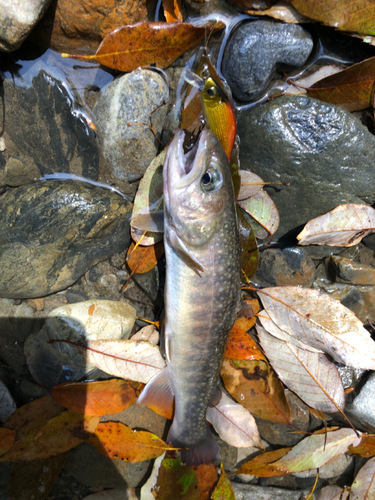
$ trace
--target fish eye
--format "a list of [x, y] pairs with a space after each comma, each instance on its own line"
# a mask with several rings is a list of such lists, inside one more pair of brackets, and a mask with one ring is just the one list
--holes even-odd
[[215, 86], [212, 86], [206, 89], [208, 90], [206, 91], [208, 96], [211, 97], [215, 97], [218, 93], [218, 92]]
[[221, 183], [221, 176], [219, 172], [215, 169], [209, 168], [203, 175], [201, 179], [201, 184], [204, 190], [207, 191], [212, 191], [220, 187]]

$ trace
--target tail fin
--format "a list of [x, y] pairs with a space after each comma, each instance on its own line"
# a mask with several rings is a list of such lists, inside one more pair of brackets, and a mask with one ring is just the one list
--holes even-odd
[[174, 425], [171, 426], [167, 440], [167, 442], [171, 442], [175, 447], [188, 448], [186, 449], [182, 449], [180, 453], [182, 462], [190, 466], [195, 466], [203, 464], [210, 464], [215, 463], [220, 449], [219, 445], [216, 442], [211, 432], [207, 423], [206, 424], [206, 429], [205, 436], [199, 441], [191, 445], [186, 445], [178, 439], [174, 432]]

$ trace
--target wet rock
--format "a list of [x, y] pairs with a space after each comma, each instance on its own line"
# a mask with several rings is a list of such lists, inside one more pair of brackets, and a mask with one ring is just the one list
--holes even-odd
[[354, 368], [349, 366], [343, 365], [338, 365], [337, 368], [341, 377], [344, 389], [351, 387], [355, 387], [361, 379], [364, 374], [366, 370], [358, 368]]
[[50, 6], [32, 37], [44, 48], [50, 47], [59, 52], [70, 52], [84, 54], [95, 53], [102, 39], [108, 34], [121, 26], [128, 25], [147, 20], [148, 10], [146, 0], [124, 0], [120, 2], [113, 0], [104, 2], [100, 0], [86, 0], [82, 2], [77, 2], [73, 0], [52, 0]]
[[372, 187], [375, 158], [375, 138], [356, 118], [339, 107], [306, 97], [288, 97], [284, 96], [271, 101], [251, 111], [245, 111], [239, 116], [238, 131], [241, 138], [241, 168], [250, 170], [261, 176], [266, 181], [275, 181], [290, 182], [290, 186], [279, 189], [266, 187], [280, 213], [281, 221], [279, 229], [274, 237], [274, 241], [281, 238], [293, 241], [306, 222], [313, 218], [323, 214], [341, 204], [350, 203], [365, 203], [373, 205], [375, 197]]
[[307, 254], [304, 249], [296, 247], [289, 247], [277, 249], [269, 248], [260, 252], [260, 260], [258, 269], [255, 275], [252, 279], [255, 283], [261, 286], [295, 286], [299, 285], [303, 286], [310, 287], [314, 281], [315, 277], [315, 266], [313, 261]]
[[19, 158], [12, 157], [6, 162], [4, 174], [3, 182], [9, 186], [19, 186], [31, 183], [36, 181], [40, 178], [41, 174], [39, 169], [35, 163], [30, 157], [26, 162]]
[[[43, 175], [58, 172], [67, 172], [93, 179], [97, 179], [99, 164], [98, 147], [94, 133], [88, 125], [83, 115], [77, 110], [71, 94], [62, 83], [43, 69], [41, 71], [39, 64], [34, 64], [19, 77], [15, 74], [14, 81], [7, 79], [3, 80], [4, 105], [0, 110], [0, 119], [4, 121], [4, 138], [7, 154], [16, 157], [20, 156], [32, 179], [36, 174], [36, 168]], [[6, 177], [11, 175], [10, 171]]]
[[0, 422], [3, 423], [16, 411], [16, 404], [14, 400], [7, 387], [1, 379], [0, 381]]
[[89, 298], [86, 293], [76, 290], [72, 289], [68, 289], [66, 293], [66, 298], [68, 303], [71, 304], [87, 301]]
[[28, 374], [28, 370], [26, 364], [26, 359], [23, 350], [24, 343], [28, 336], [40, 330], [44, 321], [36, 315], [34, 310], [27, 303], [23, 302], [19, 305], [15, 305], [13, 300], [5, 299], [0, 299], [0, 359], [6, 363], [10, 367], [18, 374]]
[[225, 50], [222, 69], [235, 97], [242, 101], [250, 101], [256, 99], [264, 90], [277, 69], [284, 70], [303, 66], [311, 52], [313, 47], [312, 36], [304, 29], [298, 25], [259, 20], [253, 22], [241, 24], [229, 41]]
[[111, 459], [102, 455], [93, 447], [83, 442], [82, 444], [70, 451], [65, 469], [74, 479], [80, 483], [90, 487], [112, 488], [131, 487], [137, 487], [147, 476], [150, 465], [150, 461], [145, 461], [137, 463], [131, 463], [116, 459]]
[[0, 296], [16, 298], [37, 298], [63, 289], [71, 285], [92, 266], [118, 252], [129, 244], [129, 225], [130, 207], [123, 199], [110, 191], [99, 189], [91, 190], [77, 183], [52, 181], [48, 181], [14, 189], [2, 195], [2, 203], [0, 209], [1, 232], [0, 257]]
[[90, 300], [85, 302], [63, 306], [51, 312], [48, 316], [43, 327], [39, 333], [30, 336], [25, 343], [24, 349], [29, 369], [35, 380], [44, 386], [51, 387], [61, 382], [78, 379], [96, 367], [89, 363], [84, 358], [73, 345], [62, 342], [48, 342], [62, 339], [82, 344], [95, 340], [115, 340], [129, 337], [135, 320], [135, 310], [127, 304], [118, 302]]
[[286, 424], [277, 423], [258, 418], [256, 417], [257, 426], [262, 437], [264, 439], [269, 443], [274, 445], [293, 446], [303, 439], [304, 435], [296, 433], [295, 434], [296, 428], [306, 431], [309, 430], [310, 418], [310, 414], [308, 406], [291, 391], [285, 390], [286, 397], [288, 401], [291, 410], [290, 419], [294, 426]]
[[345, 413], [347, 416], [358, 429], [371, 433], [375, 433], [375, 415], [373, 410], [375, 406], [375, 373], [372, 372], [367, 381], [361, 389], [358, 395], [354, 397], [353, 401], [351, 403], [347, 403], [345, 409]]
[[339, 256], [335, 256], [334, 255], [326, 259], [326, 264], [327, 274], [332, 277], [332, 281], [337, 281], [349, 282], [352, 284], [371, 285], [375, 285], [375, 269], [371, 267], [355, 262], [351, 259]]
[[303, 490], [295, 491], [282, 488], [266, 487], [232, 482], [232, 486], [236, 499], [237, 500], [275, 500], [279, 499], [282, 500], [304, 500], [310, 492], [309, 490]]
[[[147, 167], [156, 154], [160, 144], [150, 129], [141, 123], [149, 123], [150, 113], [168, 99], [168, 87], [161, 75], [149, 70], [137, 70], [122, 76], [103, 88], [93, 110], [99, 139], [104, 157], [114, 177], [131, 182], [138, 180], [142, 177]], [[156, 133], [160, 135], [167, 110], [165, 105], [163, 106], [151, 116]]]
[[16, 50], [23, 42], [36, 24], [43, 15], [51, 0], [31, 0], [26, 2], [21, 0], [0, 0], [0, 51], [9, 52]]

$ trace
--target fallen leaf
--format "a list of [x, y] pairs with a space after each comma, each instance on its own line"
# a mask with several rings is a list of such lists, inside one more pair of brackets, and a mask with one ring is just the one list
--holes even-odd
[[135, 431], [120, 422], [104, 422], [99, 424], [96, 429], [84, 440], [93, 446], [104, 456], [131, 462], [138, 462], [153, 459], [163, 454], [167, 450], [175, 449], [169, 446], [154, 434], [146, 431]]
[[303, 230], [297, 237], [300, 245], [309, 245], [311, 244], [348, 247], [358, 244], [362, 238], [375, 231], [375, 209], [369, 206], [360, 204], [347, 204], [339, 206], [323, 215], [309, 221], [305, 226]]
[[342, 71], [327, 77], [313, 84], [310, 88], [306, 89], [307, 93], [310, 97], [319, 99], [325, 102], [339, 105], [346, 110], [351, 112], [364, 109], [373, 105], [373, 99], [375, 79], [375, 57], [360, 62]]
[[260, 11], [259, 10], [247, 9], [246, 13], [250, 15], [267, 16], [282, 21], [286, 23], [304, 23], [311, 22], [311, 19], [301, 14], [290, 4], [288, 0], [281, 0], [273, 6], [268, 9]]
[[262, 189], [249, 198], [238, 202], [239, 206], [252, 217], [272, 236], [278, 229], [280, 221], [279, 213], [271, 197]]
[[162, 463], [159, 470], [157, 485], [155, 489], [157, 500], [185, 500], [201, 500], [201, 496], [197, 478], [193, 469], [186, 465], [182, 465], [179, 459], [165, 458]]
[[356, 476], [351, 488], [350, 500], [370, 500], [375, 498], [375, 458], [371, 458], [373, 459], [368, 460], [365, 465], [361, 468]]
[[218, 483], [218, 477], [217, 468], [215, 464], [202, 464], [198, 466], [192, 466], [192, 468], [195, 473], [198, 482], [198, 486], [200, 491], [200, 496], [201, 500], [208, 500], [212, 491], [213, 487]]
[[164, 0], [162, 1], [164, 13], [167, 22], [169, 23], [178, 22], [182, 22], [183, 18], [182, 15], [181, 4], [181, 0]]
[[254, 195], [261, 190], [265, 183], [259, 176], [249, 171], [245, 170], [239, 170], [239, 174], [241, 178], [241, 185], [239, 193], [236, 201], [242, 201]]
[[306, 343], [329, 354], [336, 361], [356, 368], [369, 369], [375, 369], [375, 343], [368, 332], [357, 318], [354, 313], [339, 302], [328, 295], [317, 290], [290, 286], [283, 287], [271, 287], [263, 289], [257, 292], [266, 310], [277, 326], [289, 334]]
[[99, 417], [84, 416], [68, 410], [51, 419], [46, 425], [30, 431], [27, 435], [16, 441], [6, 454], [0, 457], [0, 461], [8, 461], [17, 462], [22, 461], [43, 460], [69, 450], [81, 443], [89, 433], [94, 432], [99, 422]]
[[218, 21], [204, 26], [197, 26], [187, 23], [141, 22], [133, 25], [120, 27], [106, 36], [101, 43], [95, 54], [91, 56], [62, 54], [65, 57], [87, 60], [94, 60], [107, 67], [124, 72], [130, 72], [141, 66], [154, 64], [161, 69], [169, 66], [185, 52], [190, 49], [195, 48], [205, 37], [210, 30], [215, 32], [226, 27], [222, 22]]
[[117, 379], [89, 382], [81, 382], [63, 383], [58, 385], [51, 389], [52, 396], [62, 405], [66, 408], [85, 415], [97, 416], [118, 413], [132, 405], [136, 399], [136, 394], [134, 389], [129, 381]]
[[236, 403], [223, 393], [219, 403], [213, 407], [208, 407], [207, 412], [207, 420], [211, 423], [222, 440], [235, 447], [255, 447], [263, 449], [259, 432], [255, 420], [249, 411], [240, 404]]
[[337, 29], [347, 31], [371, 35], [375, 35], [374, 18], [375, 20], [375, 3], [371, 0], [341, 0], [338, 2], [335, 0], [326, 0], [323, 2], [319, 0], [291, 0], [292, 5], [302, 14], [310, 18]]
[[261, 324], [264, 329], [273, 336], [279, 339], [295, 345], [300, 348], [313, 352], [318, 352], [323, 353], [324, 351], [315, 348], [299, 340], [292, 335], [290, 335], [285, 331], [279, 328], [275, 323], [270, 317], [266, 310], [262, 310], [258, 317]]
[[220, 464], [221, 475], [217, 484], [210, 498], [213, 500], [236, 500], [231, 483], [226, 474], [224, 468], [222, 464]]
[[154, 325], [152, 324], [151, 324], [144, 327], [133, 335], [132, 334], [131, 340], [134, 341], [146, 341], [152, 344], [156, 345], [160, 342], [159, 341], [160, 336], [158, 331]]
[[143, 229], [137, 229], [136, 222], [136, 216], [143, 214], [147, 214], [151, 211], [163, 210], [163, 167], [166, 151], [165, 150], [152, 160], [140, 182], [138, 188], [134, 201], [132, 213], [132, 218], [130, 219], [131, 233], [133, 240], [137, 242], [142, 238], [141, 242], [143, 246], [153, 245], [163, 239], [163, 232], [155, 232], [147, 231], [145, 236]]
[[281, 383], [267, 362], [263, 361], [233, 360], [224, 357], [221, 374], [225, 387], [231, 396], [245, 408], [249, 410], [252, 414], [267, 420], [280, 423], [286, 423], [290, 424], [290, 409]]
[[0, 428], [0, 455], [2, 455], [8, 451], [13, 444], [15, 440], [16, 432], [15, 430], [3, 428]]
[[286, 472], [291, 473], [300, 472], [311, 469], [319, 468], [332, 462], [344, 453], [346, 453], [351, 444], [357, 445], [360, 440], [353, 429], [340, 429], [325, 433], [314, 434], [305, 438], [292, 448], [288, 453], [278, 460], [272, 463], [273, 466], [280, 471], [280, 476]]
[[[245, 360], [243, 359], [252, 360], [266, 360], [263, 354], [260, 350], [256, 343], [249, 334], [246, 333], [246, 331], [239, 327], [235, 323], [229, 335], [226, 347], [225, 356], [227, 358]], [[254, 325], [255, 323], [255, 316], [254, 318]]]
[[361, 436], [361, 441], [356, 447], [350, 446], [348, 450], [349, 453], [361, 456], [367, 458], [375, 456], [375, 434], [369, 435], [366, 434]]
[[345, 69], [345, 66], [341, 65], [335, 65], [326, 65], [321, 67], [312, 73], [305, 76], [301, 78], [293, 78], [288, 80], [292, 83], [283, 91], [285, 95], [293, 94], [303, 94], [307, 93], [307, 88], [312, 86], [317, 82], [324, 79], [329, 76], [333, 75]]
[[114, 376], [123, 378], [146, 384], [149, 380], [166, 365], [160, 353], [159, 347], [148, 342], [127, 340], [120, 340], [116, 341], [93, 341], [88, 343], [87, 347], [77, 347], [86, 360], [107, 373]]
[[237, 217], [239, 229], [241, 252], [241, 270], [247, 282], [255, 275], [259, 262], [259, 251], [254, 233], [250, 224], [239, 207], [237, 205]]
[[15, 463], [13, 464], [9, 481], [9, 500], [43, 500], [47, 498], [52, 490], [65, 464], [67, 458], [67, 454], [61, 454], [46, 459], [28, 462]]
[[321, 489], [319, 496], [317, 500], [348, 500], [349, 498], [349, 492], [345, 491], [341, 488], [337, 486], [327, 486]]
[[17, 440], [25, 436], [34, 429], [44, 426], [46, 424], [52, 419], [61, 413], [64, 409], [64, 407], [50, 396], [45, 396], [35, 400], [21, 407], [5, 422], [3, 427], [9, 429], [16, 430], [17, 432], [16, 438]]
[[261, 326], [257, 326], [257, 330], [260, 342], [273, 368], [278, 375], [281, 381], [307, 404], [312, 407], [325, 412], [336, 412], [344, 408], [345, 400], [344, 390], [341, 378], [337, 368], [333, 362], [329, 361], [326, 355], [321, 353], [313, 353], [299, 348], [294, 345], [274, 337], [266, 332]]
[[245, 474], [252, 475], [260, 477], [267, 477], [278, 476], [280, 471], [276, 469], [273, 465], [274, 462], [282, 457], [288, 453], [291, 449], [290, 447], [288, 448], [283, 448], [262, 454], [259, 455], [242, 465], [236, 472], [236, 474]]
[[127, 254], [128, 258], [127, 263], [130, 269], [135, 274], [143, 274], [148, 272], [154, 268], [164, 253], [164, 243], [161, 241], [151, 246], [146, 246], [138, 245], [136, 249], [134, 250], [135, 245], [133, 241], [128, 250]]

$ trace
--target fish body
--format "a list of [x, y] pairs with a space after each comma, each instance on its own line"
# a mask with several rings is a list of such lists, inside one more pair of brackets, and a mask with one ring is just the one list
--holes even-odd
[[190, 464], [209, 463], [215, 460], [218, 448], [207, 426], [206, 419], [207, 407], [216, 389], [228, 335], [235, 320], [240, 294], [240, 248], [234, 196], [230, 170], [226, 154], [213, 133], [207, 129], [201, 133], [197, 149], [184, 157], [183, 148], [184, 131], [179, 130], [169, 147], [164, 164], [165, 240], [166, 263], [165, 312], [165, 347], [167, 366], [175, 399], [175, 413], [169, 436], [173, 445], [190, 449], [182, 452], [183, 461]]

